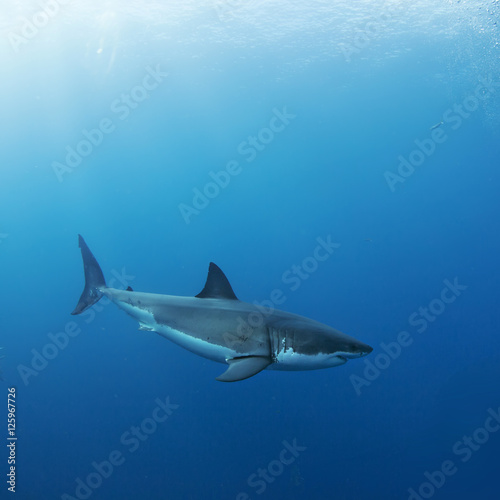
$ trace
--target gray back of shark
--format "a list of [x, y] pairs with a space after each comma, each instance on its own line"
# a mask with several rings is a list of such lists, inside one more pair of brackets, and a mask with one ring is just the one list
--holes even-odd
[[80, 235], [79, 244], [84, 262], [85, 288], [75, 309], [71, 314], [79, 314], [105, 296], [139, 322], [139, 330], [154, 331], [184, 348], [200, 356], [228, 365], [226, 371], [216, 379], [227, 382], [243, 380], [257, 374], [265, 368], [279, 370], [309, 370], [337, 366], [345, 363], [350, 359], [367, 355], [372, 351], [371, 347], [347, 335], [319, 322], [294, 314], [270, 308], [266, 309], [238, 300], [227, 278], [217, 265], [210, 263], [206, 284], [201, 292], [194, 297], [185, 297], [136, 292], [131, 289], [121, 290], [107, 287], [100, 266]]

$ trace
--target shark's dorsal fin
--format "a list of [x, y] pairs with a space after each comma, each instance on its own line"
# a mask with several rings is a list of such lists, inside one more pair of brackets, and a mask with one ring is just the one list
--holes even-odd
[[223, 299], [238, 300], [234, 293], [232, 288], [228, 280], [220, 268], [212, 262], [210, 262], [207, 279], [203, 290], [195, 297], [200, 298], [218, 298]]

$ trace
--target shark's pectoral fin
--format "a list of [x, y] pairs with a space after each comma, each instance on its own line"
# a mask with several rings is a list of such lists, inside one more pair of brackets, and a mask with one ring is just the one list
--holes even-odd
[[216, 380], [226, 382], [231, 382], [243, 380], [253, 376], [263, 370], [272, 363], [271, 358], [259, 356], [247, 356], [227, 360], [229, 367], [223, 374], [216, 378]]

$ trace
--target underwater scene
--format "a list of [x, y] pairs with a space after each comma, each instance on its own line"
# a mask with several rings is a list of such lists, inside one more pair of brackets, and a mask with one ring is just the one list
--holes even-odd
[[2, 443], [0, 497], [24, 500], [471, 500], [499, 499], [500, 447], [500, 229], [500, 0], [287, 0], [102, 0], [3, 0], [0, 10], [1, 111], [0, 224], [0, 374]]

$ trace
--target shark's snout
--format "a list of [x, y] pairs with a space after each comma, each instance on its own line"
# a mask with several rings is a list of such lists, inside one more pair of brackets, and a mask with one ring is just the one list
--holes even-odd
[[370, 354], [373, 350], [374, 349], [370, 346], [366, 344], [362, 343], [359, 348], [360, 350], [360, 356], [364, 356]]
[[353, 342], [346, 346], [346, 350], [342, 353], [342, 357], [349, 359], [351, 359], [365, 356], [369, 354], [373, 351], [373, 348], [370, 346], [361, 342]]

